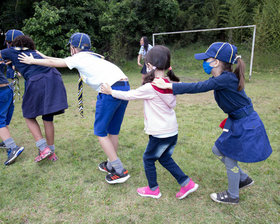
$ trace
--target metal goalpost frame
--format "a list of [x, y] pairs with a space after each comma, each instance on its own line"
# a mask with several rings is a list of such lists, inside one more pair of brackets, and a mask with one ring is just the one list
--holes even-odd
[[222, 30], [237, 29], [250, 28], [254, 28], [253, 31], [252, 46], [251, 53], [250, 66], [249, 77], [249, 81], [250, 81], [252, 74], [253, 59], [254, 55], [255, 38], [256, 32], [256, 25], [248, 25], [246, 26], [242, 26], [230, 27], [220, 28], [204, 29], [194, 30], [180, 31], [170, 32], [154, 33], [152, 34], [153, 46], [155, 45], [155, 36], [162, 35], [177, 34], [186, 33], [199, 32], [216, 31]]

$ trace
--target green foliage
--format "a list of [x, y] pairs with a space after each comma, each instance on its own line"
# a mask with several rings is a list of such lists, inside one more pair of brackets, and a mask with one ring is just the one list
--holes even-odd
[[255, 15], [254, 19], [256, 24], [257, 24], [256, 45], [258, 49], [259, 50], [267, 52], [273, 51], [275, 52], [280, 50], [280, 43], [279, 39], [280, 35], [280, 1], [276, 0], [265, 0], [262, 4], [257, 7], [255, 11]]
[[60, 10], [53, 6], [50, 6], [47, 2], [43, 1], [34, 4], [35, 10], [34, 17], [28, 19], [24, 21], [25, 25], [22, 29], [24, 33], [28, 34], [34, 41], [36, 45], [38, 50], [43, 52], [48, 55], [58, 56], [59, 57], [64, 55], [64, 51], [66, 43], [64, 38], [62, 36], [62, 25], [60, 24], [61, 14], [65, 13], [65, 9], [60, 9]]
[[[39, 50], [47, 54], [61, 57], [70, 54], [66, 46], [70, 36], [75, 32], [81, 32], [88, 33], [92, 40], [93, 49], [116, 63], [121, 64], [127, 59], [131, 59], [138, 54], [140, 36], [147, 36], [152, 43], [152, 33], [186, 30], [248, 25], [257, 24], [256, 48], [262, 51], [280, 51], [280, 24], [280, 1], [276, 0], [160, 0], [85, 0], [81, 1], [73, 0], [62, 1], [58, 0], [46, 0], [42, 1], [32, 0], [11, 1], [5, 0], [0, 2], [1, 9], [0, 14], [0, 31], [14, 28], [21, 29], [33, 38]], [[237, 29], [232, 31], [221, 31], [161, 36], [157, 36], [156, 43], [168, 45], [175, 44], [179, 47], [186, 46], [191, 43], [198, 42], [207, 44], [216, 40], [244, 44], [251, 43], [252, 29]]]
[[120, 64], [125, 58], [130, 58], [135, 56], [138, 48], [141, 36], [146, 36], [150, 37], [153, 32], [160, 32], [168, 30], [172, 31], [176, 25], [176, 18], [179, 11], [179, 7], [177, 2], [173, 0], [155, 0], [151, 1], [139, 0], [134, 1], [128, 0], [119, 1], [113, 0], [108, 3], [108, 9], [100, 18], [101, 30], [101, 34], [107, 41], [103, 48], [109, 53], [109, 58]]

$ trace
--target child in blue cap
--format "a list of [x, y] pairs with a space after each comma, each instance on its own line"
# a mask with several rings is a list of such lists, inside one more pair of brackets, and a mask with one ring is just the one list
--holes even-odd
[[[3, 140], [0, 143], [0, 147], [7, 149], [8, 158], [4, 164], [9, 165], [15, 162], [16, 158], [21, 154], [24, 149], [24, 147], [17, 146], [9, 131], [8, 127], [12, 118], [13, 113], [14, 109], [13, 96], [13, 89], [11, 85], [10, 86], [8, 81], [4, 74], [5, 66], [6, 66], [5, 61], [1, 59], [0, 64], [1, 68], [0, 75], [0, 138]], [[9, 48], [11, 43], [17, 36], [24, 35], [21, 31], [13, 29], [14, 30], [8, 30], [5, 35], [5, 43]], [[7, 68], [7, 74], [9, 69], [13, 69], [9, 64]], [[12, 78], [11, 77], [7, 75], [8, 78]]]
[[[164, 88], [173, 89], [173, 94], [196, 93], [205, 92], [213, 90], [215, 99], [218, 105], [229, 117], [221, 123], [220, 127], [223, 127], [223, 132], [216, 141], [212, 149], [213, 153], [224, 163], [227, 171], [228, 181], [228, 190], [218, 193], [213, 193], [210, 195], [211, 199], [218, 203], [235, 204], [239, 204], [239, 189], [247, 187], [255, 182], [238, 166], [238, 161], [248, 163], [258, 162], [267, 159], [272, 152], [271, 146], [263, 124], [259, 116], [253, 107], [251, 100], [246, 94], [244, 90], [245, 80], [244, 74], [245, 70], [245, 65], [240, 55], [237, 55], [237, 47], [229, 43], [219, 42], [215, 42], [207, 49], [205, 53], [195, 54], [196, 60], [203, 60], [203, 68], [206, 73], [213, 76], [205, 81], [194, 83], [166, 83], [162, 80], [158, 79], [153, 83], [160, 88]], [[234, 73], [232, 69], [233, 64], [237, 64]]]
[[[5, 43], [7, 47], [8, 48], [12, 47], [11, 46], [12, 41], [17, 37], [25, 34], [21, 31], [16, 29], [10, 29], [12, 30], [8, 30], [5, 35]], [[6, 75], [8, 79], [14, 79], [15, 77], [15, 71], [12, 66], [12, 64], [8, 64], [10, 65], [7, 65], [7, 68]]]
[[15, 162], [16, 158], [21, 154], [24, 149], [24, 147], [17, 146], [13, 138], [12, 138], [8, 127], [12, 118], [13, 113], [14, 109], [13, 98], [13, 90], [3, 72], [0, 72], [0, 137], [2, 140], [2, 142], [0, 142], [0, 147], [2, 148], [6, 148], [7, 150], [8, 158], [5, 162], [4, 165], [9, 165]]
[[67, 67], [70, 69], [76, 68], [78, 71], [83, 81], [98, 92], [96, 107], [94, 127], [94, 133], [97, 137], [101, 146], [108, 158], [108, 161], [101, 162], [98, 167], [102, 171], [108, 173], [105, 178], [105, 179], [109, 184], [124, 183], [130, 176], [117, 155], [118, 145], [118, 137], [121, 126], [128, 101], [114, 98], [110, 95], [107, 95], [100, 92], [100, 87], [102, 83], [107, 83], [114, 89], [124, 91], [128, 91], [130, 88], [127, 77], [117, 66], [110, 62], [103, 59], [98, 55], [90, 51], [91, 45], [90, 37], [84, 33], [74, 33], [69, 40], [71, 56], [64, 59], [44, 56], [45, 59], [35, 59], [32, 54], [29, 55], [23, 54], [19, 56], [20, 61], [24, 63], [56, 67]]
[[[26, 82], [25, 91], [22, 102], [22, 111], [28, 127], [34, 138], [40, 154], [35, 158], [35, 162], [39, 162], [42, 160], [47, 158], [53, 161], [57, 160], [57, 156], [54, 152], [55, 147], [54, 142], [54, 128], [53, 117], [64, 112], [64, 110], [68, 108], [66, 92], [60, 73], [54, 68], [41, 66], [29, 65], [19, 62], [18, 55], [24, 52], [27, 54], [33, 54], [35, 58], [40, 58], [42, 57], [35, 52], [35, 45], [32, 39], [27, 36], [19, 36], [13, 40], [10, 48], [5, 49], [0, 52], [0, 56], [5, 60], [11, 60], [14, 65], [24, 78]], [[42, 116], [46, 138], [43, 138], [40, 126], [36, 119], [38, 116]]]

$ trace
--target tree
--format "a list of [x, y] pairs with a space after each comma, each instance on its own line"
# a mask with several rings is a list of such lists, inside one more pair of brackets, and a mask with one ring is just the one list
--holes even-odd
[[62, 32], [62, 26], [60, 22], [61, 20], [61, 15], [65, 13], [65, 9], [58, 9], [54, 6], [50, 6], [47, 2], [43, 1], [42, 2], [34, 4], [35, 12], [33, 17], [28, 19], [24, 21], [25, 26], [21, 29], [34, 40], [38, 50], [44, 52], [45, 54], [60, 57], [65, 55], [65, 47], [66, 43], [64, 34]]

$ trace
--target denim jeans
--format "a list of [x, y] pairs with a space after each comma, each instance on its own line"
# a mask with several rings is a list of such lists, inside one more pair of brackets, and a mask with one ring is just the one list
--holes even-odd
[[177, 142], [178, 134], [171, 137], [165, 138], [157, 138], [150, 135], [149, 138], [149, 142], [144, 153], [143, 158], [144, 167], [149, 186], [151, 189], [157, 187], [158, 185], [157, 181], [157, 177], [155, 163], [158, 160], [160, 164], [170, 172], [175, 178], [180, 185], [183, 186], [187, 183], [188, 177], [180, 168], [171, 157], [173, 153], [175, 146]]

